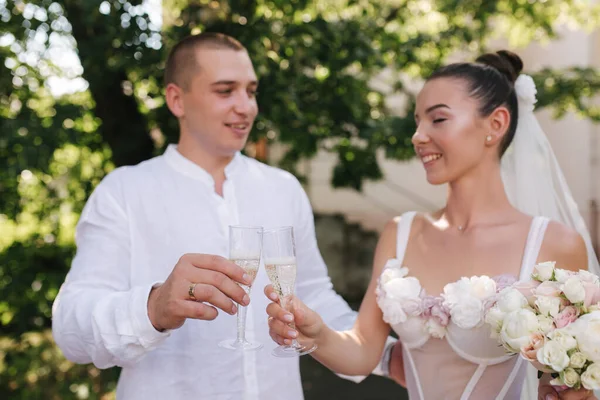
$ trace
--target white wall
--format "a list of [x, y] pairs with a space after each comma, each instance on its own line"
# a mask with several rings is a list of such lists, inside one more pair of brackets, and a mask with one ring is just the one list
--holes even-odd
[[[386, 221], [393, 216], [408, 210], [424, 210], [431, 209], [430, 204], [439, 206], [444, 203], [445, 187], [433, 187], [426, 182], [423, 169], [419, 161], [401, 162], [381, 160], [386, 180], [391, 181], [421, 198], [426, 199], [428, 204], [410, 197], [384, 183], [366, 184], [363, 195], [350, 190], [335, 190], [330, 187], [331, 170], [335, 160], [331, 155], [322, 152], [306, 166], [309, 173], [310, 180], [307, 188], [313, 206], [316, 212], [329, 213], [345, 213], [352, 222], [359, 222], [369, 229], [381, 230]], [[592, 159], [593, 155], [600, 156], [600, 127], [571, 114], [558, 121], [553, 119], [549, 110], [538, 112], [538, 118], [549, 138], [577, 203], [587, 223], [591, 223], [589, 208], [592, 198], [600, 199], [600, 160], [593, 166]], [[589, 34], [583, 32], [563, 31], [561, 38], [544, 45], [532, 44], [525, 48], [516, 50], [525, 62], [525, 72], [534, 71], [543, 67], [561, 68], [571, 66], [594, 66], [600, 68], [600, 32]], [[389, 103], [393, 106], [397, 99]], [[498, 48], [505, 47], [499, 44]]]

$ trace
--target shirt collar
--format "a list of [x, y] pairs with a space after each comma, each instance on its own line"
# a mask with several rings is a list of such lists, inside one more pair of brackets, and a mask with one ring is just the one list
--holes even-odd
[[[165, 159], [170, 166], [180, 173], [214, 187], [214, 179], [207, 171], [184, 156], [177, 150], [177, 144], [169, 144], [164, 154]], [[225, 173], [226, 179], [231, 178], [240, 168], [240, 166], [243, 162], [243, 157], [240, 152], [236, 152], [235, 156], [229, 164], [225, 168]]]

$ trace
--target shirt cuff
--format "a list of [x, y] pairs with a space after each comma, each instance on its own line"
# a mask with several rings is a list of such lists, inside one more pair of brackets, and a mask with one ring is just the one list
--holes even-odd
[[137, 286], [132, 289], [131, 306], [131, 314], [132, 328], [134, 333], [139, 339], [141, 345], [145, 348], [149, 348], [154, 347], [169, 336], [170, 336], [171, 330], [159, 331], [153, 326], [148, 315], [148, 300], [150, 292], [153, 288], [161, 283], [157, 282], [152, 285], [144, 286]]
[[381, 361], [378, 365], [373, 372], [373, 374], [386, 377], [389, 377], [389, 366], [391, 355], [391, 350], [398, 340], [392, 337], [388, 337], [385, 345]]

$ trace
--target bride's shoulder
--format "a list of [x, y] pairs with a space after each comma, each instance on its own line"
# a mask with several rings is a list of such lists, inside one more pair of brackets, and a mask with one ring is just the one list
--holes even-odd
[[587, 259], [587, 250], [586, 245], [581, 235], [575, 230], [561, 223], [554, 221], [550, 221], [546, 230], [540, 252], [539, 259], [555, 261], [557, 267], [572, 270], [587, 269], [588, 260]]
[[399, 227], [402, 225], [404, 229], [408, 229], [408, 235], [411, 236], [420, 231], [422, 227], [427, 221], [427, 215], [422, 213], [414, 212], [407, 212], [390, 219], [385, 225], [380, 235], [379, 240], [378, 248], [393, 249], [395, 253], [396, 245], [398, 238]]
[[380, 238], [390, 238], [395, 242], [397, 235], [399, 226], [404, 224], [405, 225], [411, 224], [406, 227], [412, 230], [421, 225], [426, 218], [425, 214], [417, 212], [410, 211], [394, 217], [389, 220], [385, 225], [381, 234]]
[[387, 221], [380, 234], [375, 254], [376, 258], [380, 260], [385, 260], [396, 257], [396, 252], [398, 232], [398, 227], [402, 224], [404, 224], [418, 218], [416, 213], [409, 212], [396, 216]]

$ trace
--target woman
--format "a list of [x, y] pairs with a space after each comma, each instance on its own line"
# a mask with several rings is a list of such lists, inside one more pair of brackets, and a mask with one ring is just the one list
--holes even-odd
[[[413, 145], [425, 168], [428, 183], [449, 185], [446, 207], [432, 214], [407, 213], [387, 224], [377, 245], [371, 281], [353, 330], [338, 333], [327, 327], [316, 313], [297, 301], [293, 316], [274, 302], [269, 307], [271, 337], [281, 345], [296, 337], [302, 342], [316, 342], [318, 349], [311, 355], [338, 374], [367, 375], [377, 364], [391, 325], [402, 343], [405, 376], [410, 399], [519, 399], [527, 366], [520, 357], [506, 356], [482, 321], [484, 311], [480, 308], [500, 287], [516, 280], [529, 280], [534, 263], [548, 260], [555, 261], [558, 268], [577, 270], [588, 267], [588, 250], [585, 239], [575, 230], [544, 217], [532, 217], [514, 207], [505, 190], [500, 160], [510, 146], [517, 131], [520, 106], [514, 85], [523, 66], [519, 57], [507, 50], [479, 57], [475, 63], [452, 64], [437, 71], [428, 79], [417, 99], [416, 112], [417, 131], [413, 137]], [[561, 398], [594, 398], [591, 392], [568, 390], [560, 393]], [[560, 395], [544, 380], [540, 380], [539, 398]], [[291, 330], [285, 323], [295, 317], [296, 330]], [[266, 293], [273, 301], [278, 299], [268, 286]], [[383, 285], [395, 278], [396, 286]], [[474, 277], [458, 283], [462, 277]]]

